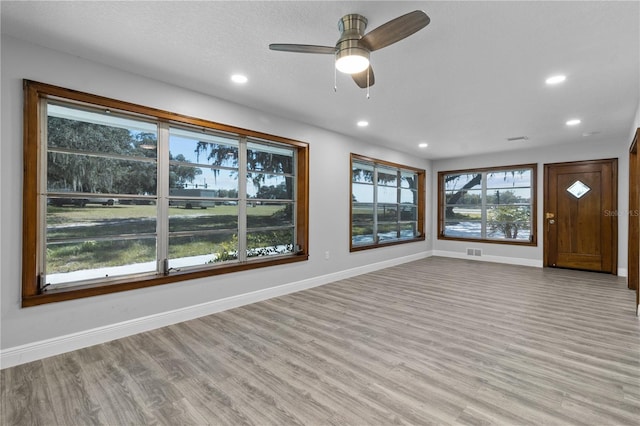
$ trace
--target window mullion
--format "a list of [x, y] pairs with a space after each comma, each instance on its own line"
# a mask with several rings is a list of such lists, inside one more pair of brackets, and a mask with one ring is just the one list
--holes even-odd
[[248, 172], [247, 161], [247, 140], [245, 136], [239, 139], [238, 162], [238, 231], [238, 252], [237, 257], [239, 262], [247, 262], [247, 176]]
[[169, 229], [169, 220], [168, 216], [169, 212], [168, 206], [169, 184], [169, 124], [165, 122], [158, 122], [158, 129], [157, 164], [157, 176], [156, 227], [157, 267], [158, 273], [167, 273], [165, 265], [168, 265]]
[[373, 168], [373, 211], [374, 215], [373, 220], [373, 239], [375, 244], [379, 244], [378, 235], [378, 170], [376, 165], [374, 163]]
[[481, 239], [487, 239], [487, 232], [486, 228], [487, 224], [487, 204], [486, 200], [487, 182], [487, 172], [483, 172], [481, 180]]
[[396, 238], [400, 238], [401, 236], [400, 222], [401, 218], [401, 184], [402, 174], [400, 169], [397, 170], [396, 183], [397, 186], [396, 191], [397, 195], [396, 202]]
[[[40, 147], [39, 169], [40, 173], [38, 184], [40, 189], [38, 192], [39, 198], [38, 206], [41, 206], [38, 218], [39, 234], [42, 241], [38, 244], [39, 250], [37, 264], [38, 274], [42, 280], [46, 280], [47, 227], [47, 207], [48, 187], [47, 183], [48, 147], [48, 100], [44, 97], [40, 99], [39, 111]], [[39, 282], [40, 287], [44, 286], [46, 282]]]

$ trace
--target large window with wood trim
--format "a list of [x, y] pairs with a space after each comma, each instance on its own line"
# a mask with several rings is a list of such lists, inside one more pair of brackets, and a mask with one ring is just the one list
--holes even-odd
[[489, 168], [438, 172], [439, 190], [438, 223], [438, 239], [469, 240], [497, 243], [536, 245], [536, 164]]
[[307, 259], [308, 235], [308, 147], [306, 143], [246, 130], [25, 80], [25, 138], [23, 300], [25, 306], [141, 287]]
[[378, 247], [383, 245], [396, 244], [424, 240], [425, 171], [411, 167], [351, 154], [351, 206], [350, 210], [351, 226], [351, 251]]

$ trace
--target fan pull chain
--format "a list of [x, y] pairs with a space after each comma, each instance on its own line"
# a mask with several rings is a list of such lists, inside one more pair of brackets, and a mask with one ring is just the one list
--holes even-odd
[[370, 68], [367, 68], [367, 99], [370, 99], [370, 82], [369, 78], [370, 74]]
[[335, 65], [335, 63], [333, 68], [334, 72], [334, 92], [337, 92], [337, 71]]

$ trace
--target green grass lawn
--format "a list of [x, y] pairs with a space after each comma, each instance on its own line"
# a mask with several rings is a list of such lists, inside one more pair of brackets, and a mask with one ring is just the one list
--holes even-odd
[[[157, 210], [155, 205], [131, 205], [93, 206], [81, 207], [72, 206], [66, 207], [47, 206], [47, 239], [51, 242], [47, 247], [47, 269], [49, 273], [66, 272], [152, 261], [156, 259], [156, 244], [155, 239]], [[238, 206], [221, 205], [204, 209], [189, 209], [174, 207], [169, 207], [170, 231], [191, 233], [189, 235], [170, 238], [169, 254], [171, 258], [176, 258], [215, 253], [226, 248], [237, 233]], [[257, 205], [247, 208], [247, 220], [249, 228], [257, 228], [287, 224], [284, 205]], [[129, 239], [116, 236], [149, 234], [152, 238]], [[265, 245], [271, 240], [283, 238], [286, 244], [288, 237], [266, 237]], [[201, 233], [212, 230], [221, 231], [221, 233]], [[102, 240], [106, 237], [114, 237], [107, 240]]]

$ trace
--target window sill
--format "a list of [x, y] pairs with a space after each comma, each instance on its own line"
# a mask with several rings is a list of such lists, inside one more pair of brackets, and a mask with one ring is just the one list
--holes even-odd
[[528, 246], [537, 246], [537, 242], [535, 237], [533, 241], [526, 241], [522, 240], [518, 241], [516, 240], [512, 241], [506, 240], [486, 239], [476, 238], [462, 238], [458, 237], [438, 236], [438, 240], [456, 241], [474, 243], [479, 243], [500, 244], [505, 245]]
[[264, 259], [257, 259], [244, 263], [228, 264], [196, 271], [178, 272], [167, 275], [155, 275], [132, 281], [125, 279], [107, 284], [96, 284], [47, 290], [41, 294], [30, 296], [23, 296], [21, 307], [28, 307], [57, 302], [71, 300], [149, 287], [183, 281], [196, 279], [265, 267], [304, 261], [308, 260], [308, 254], [300, 254], [283, 257]]
[[397, 245], [411, 243], [416, 242], [425, 241], [425, 235], [415, 238], [403, 240], [393, 241], [374, 244], [353, 246], [350, 247], [350, 252], [356, 252], [365, 250], [378, 248]]

